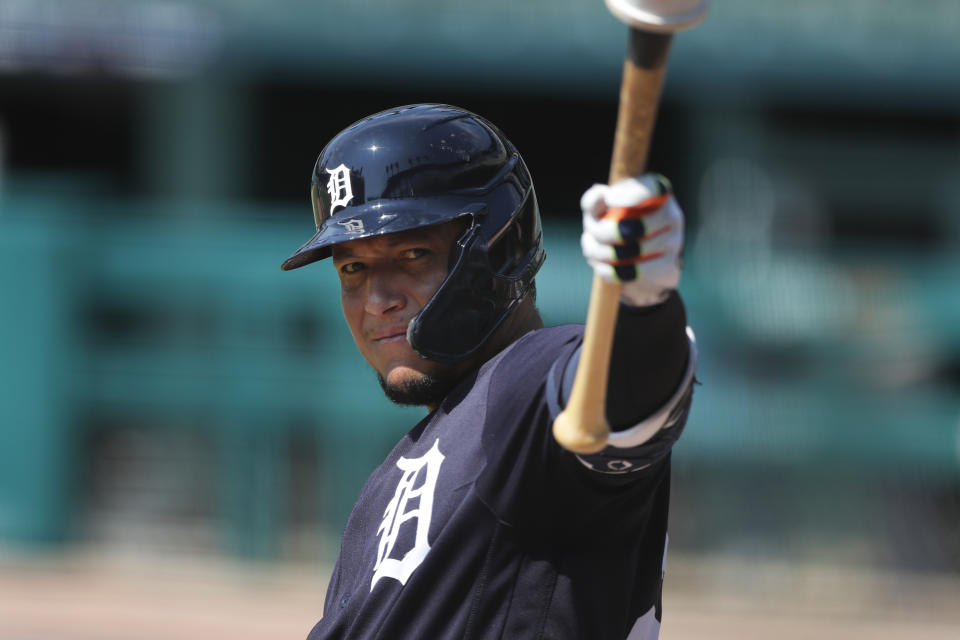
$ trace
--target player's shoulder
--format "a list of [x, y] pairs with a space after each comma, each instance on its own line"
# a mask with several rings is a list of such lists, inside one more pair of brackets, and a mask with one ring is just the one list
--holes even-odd
[[533, 330], [523, 335], [485, 364], [481, 371], [481, 375], [495, 370], [499, 373], [507, 372], [514, 374], [509, 377], [519, 377], [532, 374], [537, 371], [546, 371], [559, 359], [572, 353], [582, 340], [583, 324], [565, 324]]
[[528, 332], [515, 341], [499, 355], [502, 359], [510, 361], [537, 360], [552, 360], [556, 358], [557, 350], [562, 348], [566, 345], [578, 344], [582, 339], [584, 328], [582, 324], [565, 324], [538, 329]]
[[578, 340], [582, 337], [584, 329], [584, 324], [564, 324], [554, 326], [546, 327], [528, 332], [513, 344], [519, 348], [538, 348], [552, 344], [563, 344]]

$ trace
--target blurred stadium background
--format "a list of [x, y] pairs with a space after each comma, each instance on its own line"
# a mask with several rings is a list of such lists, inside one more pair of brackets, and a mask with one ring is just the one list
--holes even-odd
[[[548, 261], [539, 282], [542, 311], [550, 323], [581, 320], [590, 283], [576, 245], [578, 195], [607, 172], [626, 31], [597, 0], [393, 0], [0, 0], [0, 637], [15, 640], [304, 636], [320, 613], [323, 591], [343, 523], [362, 481], [419, 413], [390, 406], [357, 356], [340, 316], [333, 272], [319, 267], [281, 275], [278, 264], [313, 232], [307, 193], [311, 165], [327, 138], [367, 113], [410, 102], [447, 102], [470, 108], [497, 122], [522, 151], [533, 173], [545, 220]], [[687, 431], [676, 451], [664, 638], [956, 637], [960, 627], [960, 51], [960, 3], [950, 0], [773, 3], [715, 1], [705, 23], [675, 40], [650, 166], [672, 178], [691, 225], [683, 290], [702, 351], [698, 393]]]

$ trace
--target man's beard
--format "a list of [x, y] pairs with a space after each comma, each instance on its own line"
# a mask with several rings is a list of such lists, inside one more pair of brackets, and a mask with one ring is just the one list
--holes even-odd
[[442, 371], [435, 374], [421, 373], [417, 376], [398, 384], [391, 384], [381, 375], [377, 373], [378, 381], [386, 396], [393, 402], [400, 405], [423, 406], [438, 406], [448, 394], [456, 385], [459, 379], [452, 371]]

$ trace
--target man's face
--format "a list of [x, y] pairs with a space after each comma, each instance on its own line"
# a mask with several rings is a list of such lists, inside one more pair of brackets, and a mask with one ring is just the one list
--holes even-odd
[[[406, 339], [407, 326], [437, 290], [448, 273], [450, 252], [462, 229], [462, 223], [455, 221], [436, 226], [352, 241], [334, 245], [332, 258], [341, 283], [341, 301], [348, 326], [363, 357], [379, 375], [385, 390], [392, 399], [413, 404], [437, 404], [438, 398], [428, 399], [412, 393], [411, 389], [424, 387], [437, 378], [449, 378], [456, 367], [424, 359], [416, 354]], [[440, 399], [449, 388], [445, 383]]]

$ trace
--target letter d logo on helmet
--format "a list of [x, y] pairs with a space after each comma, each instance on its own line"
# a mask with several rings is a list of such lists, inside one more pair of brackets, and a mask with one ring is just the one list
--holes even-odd
[[322, 151], [313, 170], [311, 196], [317, 233], [281, 265], [285, 271], [330, 257], [333, 244], [429, 226], [464, 217], [469, 223], [456, 245], [447, 279], [408, 326], [407, 335], [411, 345], [422, 357], [443, 361], [457, 361], [478, 351], [532, 286], [535, 275], [545, 259], [538, 206], [530, 174], [515, 147], [493, 124], [473, 113], [450, 105], [420, 104], [383, 111], [352, 124], [333, 138]]
[[350, 170], [343, 163], [334, 169], [325, 169], [330, 175], [327, 185], [327, 191], [331, 201], [330, 206], [332, 212], [337, 206], [346, 207], [353, 198], [353, 194], [350, 179]]

